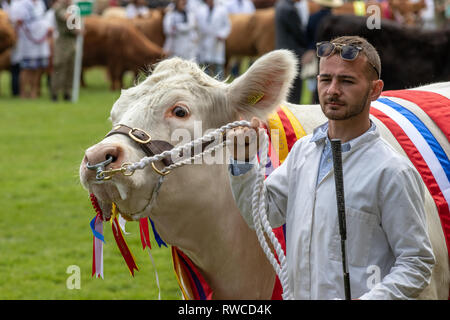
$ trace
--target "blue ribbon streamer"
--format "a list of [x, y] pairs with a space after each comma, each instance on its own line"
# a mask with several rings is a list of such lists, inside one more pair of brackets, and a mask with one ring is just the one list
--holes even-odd
[[91, 230], [94, 236], [103, 242], [105, 242], [104, 237], [103, 235], [95, 230], [95, 223], [97, 216], [97, 215], [91, 220], [90, 224]]
[[156, 230], [156, 229], [153, 222], [150, 217], [148, 217], [151, 224], [155, 239], [160, 249], [163, 244], [166, 248], [167, 247], [166, 243], [163, 241]]

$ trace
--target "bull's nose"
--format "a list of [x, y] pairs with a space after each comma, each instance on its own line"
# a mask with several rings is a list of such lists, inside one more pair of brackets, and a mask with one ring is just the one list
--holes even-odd
[[108, 159], [112, 157], [112, 163], [121, 163], [123, 156], [123, 150], [119, 146], [113, 145], [106, 145], [100, 144], [95, 146], [88, 149], [85, 154], [85, 158], [86, 162], [92, 165], [103, 162]]

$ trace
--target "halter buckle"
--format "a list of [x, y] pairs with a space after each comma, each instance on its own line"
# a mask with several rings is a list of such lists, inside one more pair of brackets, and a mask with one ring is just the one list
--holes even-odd
[[[131, 128], [128, 134], [130, 138], [137, 142], [141, 144], [146, 144], [150, 142], [152, 138], [151, 137], [148, 133], [141, 129], [135, 128]], [[137, 137], [132, 133], [136, 131], [139, 131], [148, 136], [148, 139], [144, 140]]]

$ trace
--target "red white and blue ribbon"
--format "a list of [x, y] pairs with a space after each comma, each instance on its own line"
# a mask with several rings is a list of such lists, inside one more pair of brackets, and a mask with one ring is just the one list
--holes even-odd
[[104, 278], [103, 271], [103, 245], [104, 241], [103, 230], [103, 218], [101, 209], [95, 196], [92, 192], [90, 195], [90, 200], [97, 215], [91, 220], [90, 225], [93, 235], [93, 248], [92, 271], [92, 276], [100, 277]]
[[[447, 155], [435, 137], [419, 118], [412, 112], [398, 103], [387, 97], [383, 97], [372, 103], [371, 114], [380, 120], [390, 130], [420, 174], [436, 204], [450, 256], [450, 213], [449, 209], [450, 197], [450, 162]], [[449, 123], [441, 120], [450, 118], [450, 100], [443, 96], [431, 92], [408, 90], [385, 92], [385, 95], [396, 97], [400, 95], [402, 99], [417, 104], [438, 126], [445, 135], [449, 138]]]
[[93, 255], [92, 272], [92, 276], [104, 278], [103, 269], [103, 245], [104, 241], [103, 230], [103, 220], [101, 214], [97, 213], [95, 217], [91, 220], [90, 225], [93, 235]]

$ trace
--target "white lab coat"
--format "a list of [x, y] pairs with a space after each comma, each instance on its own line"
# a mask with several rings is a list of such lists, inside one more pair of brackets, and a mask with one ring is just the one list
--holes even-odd
[[[427, 231], [423, 204], [424, 186], [416, 169], [404, 158], [398, 154], [382, 139], [377, 129], [361, 136], [351, 143], [351, 151], [342, 153], [347, 226], [347, 248], [352, 298], [371, 299], [405, 299], [417, 296], [430, 281], [432, 268], [435, 262]], [[290, 287], [296, 299], [327, 299], [344, 298], [344, 292], [334, 176], [332, 170], [316, 185], [319, 163], [325, 141], [310, 142], [310, 135], [296, 142], [284, 163], [265, 180], [267, 195], [268, 218], [273, 228], [286, 223], [287, 264]], [[251, 197], [255, 175], [255, 167], [240, 176], [230, 176], [231, 186], [236, 202], [248, 224], [252, 227]], [[376, 271], [381, 277], [374, 283]]]
[[175, 56], [190, 60], [196, 60], [198, 37], [196, 27], [195, 15], [193, 13], [187, 12], [187, 21], [183, 22], [183, 14], [175, 10], [171, 10], [164, 16], [163, 27], [166, 38], [164, 46], [164, 49], [169, 52], [171, 56]]
[[198, 59], [199, 63], [206, 63], [225, 64], [225, 40], [220, 40], [217, 38], [226, 39], [231, 31], [231, 25], [226, 7], [222, 5], [215, 4], [211, 13], [208, 6], [205, 5], [199, 8], [197, 12], [197, 19], [199, 34]]
[[16, 63], [25, 58], [31, 59], [42, 58], [48, 58], [50, 55], [50, 48], [48, 43], [46, 40], [42, 41], [51, 27], [45, 17], [45, 5], [42, 0], [33, 1], [31, 0], [17, 0], [12, 2], [10, 10], [10, 19], [16, 26], [18, 19], [24, 22], [18, 29], [18, 40], [14, 51], [12, 55], [12, 63]]
[[136, 18], [138, 15], [145, 16], [149, 14], [149, 9], [145, 6], [137, 6], [134, 4], [128, 4], [126, 7], [125, 11], [126, 13], [126, 17], [130, 19]]
[[11, 4], [9, 3], [5, 0], [4, 0], [0, 2], [1, 6], [1, 9], [7, 13], [9, 16], [10, 8]]
[[252, 1], [250, 0], [229, 0], [226, 5], [229, 14], [239, 14], [241, 13], [250, 14], [255, 12], [255, 7]]

